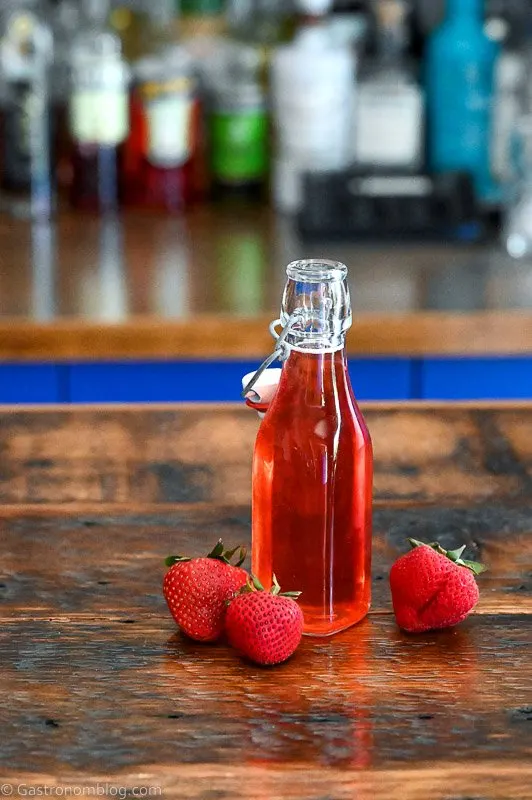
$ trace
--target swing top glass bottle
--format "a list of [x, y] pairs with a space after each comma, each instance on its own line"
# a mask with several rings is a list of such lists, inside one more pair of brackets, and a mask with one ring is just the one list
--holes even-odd
[[281, 323], [290, 327], [285, 339], [288, 352], [278, 388], [259, 430], [255, 448], [253, 467], [253, 570], [265, 586], [271, 586], [274, 573], [284, 590], [301, 590], [300, 602], [305, 616], [305, 633], [325, 637], [353, 625], [366, 615], [370, 602], [372, 474], [372, 448], [369, 433], [354, 397], [347, 369], [345, 335], [351, 324], [351, 310], [346, 266], [328, 261], [298, 261], [287, 266], [288, 279], [283, 297]]

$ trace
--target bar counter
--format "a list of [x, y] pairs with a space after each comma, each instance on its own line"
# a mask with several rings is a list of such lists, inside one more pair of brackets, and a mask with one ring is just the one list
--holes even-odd
[[264, 208], [230, 205], [200, 208], [180, 219], [138, 214], [104, 220], [88, 216], [61, 215], [53, 227], [1, 220], [0, 228], [0, 403], [136, 402], [221, 402], [238, 400], [241, 376], [254, 369], [273, 347], [267, 324], [278, 316], [287, 262], [302, 257], [328, 257], [349, 265], [354, 320], [347, 347], [355, 391], [361, 400], [532, 399], [532, 265], [510, 260], [496, 245], [319, 243], [299, 241], [294, 224]]
[[27, 360], [142, 358], [259, 358], [271, 347], [266, 324], [277, 316], [286, 263], [300, 257], [326, 257], [346, 262], [350, 269], [354, 324], [347, 343], [350, 354], [404, 355], [473, 354], [532, 354], [532, 264], [513, 261], [495, 246], [322, 243], [301, 243], [291, 222], [259, 207], [204, 207], [180, 219], [129, 214], [120, 221], [63, 215], [53, 227], [42, 225], [31, 229], [24, 221], [0, 220], [0, 359]]

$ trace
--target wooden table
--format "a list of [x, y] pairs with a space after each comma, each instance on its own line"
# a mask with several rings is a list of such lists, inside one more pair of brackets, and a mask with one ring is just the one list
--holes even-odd
[[[280, 668], [262, 669], [244, 663], [224, 646], [201, 646], [181, 638], [165, 608], [160, 589], [164, 557], [170, 552], [202, 553], [220, 535], [228, 542], [249, 542], [250, 456], [257, 425], [254, 414], [234, 407], [151, 407], [0, 410], [1, 672], [0, 694], [2, 794], [16, 797], [32, 791], [102, 793], [122, 797], [160, 796], [192, 800], [482, 800], [529, 800], [532, 796], [532, 603], [532, 406], [398, 406], [367, 408], [376, 453], [373, 609], [365, 622], [332, 640], [305, 640], [294, 658]], [[490, 570], [480, 577], [481, 601], [476, 613], [458, 629], [413, 637], [398, 632], [391, 612], [386, 572], [409, 536], [454, 545], [467, 542], [470, 555], [486, 562]]]

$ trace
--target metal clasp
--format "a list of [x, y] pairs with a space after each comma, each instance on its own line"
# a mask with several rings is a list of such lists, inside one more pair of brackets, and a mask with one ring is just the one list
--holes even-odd
[[261, 376], [271, 365], [274, 361], [279, 360], [284, 361], [288, 356], [289, 350], [285, 344], [285, 340], [297, 319], [301, 316], [301, 310], [297, 310], [290, 317], [287, 323], [279, 335], [276, 329], [281, 323], [281, 319], [277, 319], [271, 322], [269, 326], [269, 330], [272, 336], [276, 341], [276, 345], [274, 350], [262, 363], [242, 391], [242, 396], [244, 400], [254, 387]]

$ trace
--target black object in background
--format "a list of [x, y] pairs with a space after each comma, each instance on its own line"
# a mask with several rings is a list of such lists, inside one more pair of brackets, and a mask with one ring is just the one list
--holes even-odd
[[30, 118], [33, 96], [32, 85], [28, 82], [21, 81], [11, 83], [9, 100], [4, 105], [2, 117], [2, 187], [10, 191], [21, 192], [30, 191], [31, 185], [31, 123]]
[[[47, 214], [51, 208], [52, 177], [49, 163], [53, 134], [53, 122], [47, 106], [48, 98], [44, 97], [29, 79], [10, 82], [0, 115], [0, 140], [1, 188], [13, 198], [26, 195], [30, 198], [28, 213]], [[18, 205], [16, 201], [11, 210], [19, 216]], [[25, 212], [20, 211], [24, 217]]]
[[449, 173], [433, 176], [426, 174], [370, 174], [352, 170], [339, 173], [308, 173], [304, 180], [304, 205], [298, 216], [298, 227], [302, 236], [309, 238], [415, 240], [427, 240], [449, 239], [466, 242], [477, 241], [484, 236], [484, 227], [475, 197], [473, 184], [469, 175], [462, 173]]

